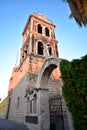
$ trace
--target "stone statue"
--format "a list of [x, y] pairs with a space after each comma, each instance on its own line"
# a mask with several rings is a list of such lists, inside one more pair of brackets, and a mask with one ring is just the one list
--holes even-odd
[[48, 43], [46, 46], [46, 51], [48, 57], [50, 54], [49, 52], [50, 46]]

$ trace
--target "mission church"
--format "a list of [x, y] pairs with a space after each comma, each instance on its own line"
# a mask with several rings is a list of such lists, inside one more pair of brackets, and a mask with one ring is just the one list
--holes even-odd
[[15, 66], [13, 69], [11, 77], [9, 83], [8, 93], [7, 110], [7, 119], [21, 123], [25, 124], [31, 130], [69, 130], [67, 114], [66, 107], [64, 100], [62, 97], [62, 81], [60, 77], [61, 75], [60, 71], [59, 66], [60, 61], [58, 51], [58, 41], [56, 40], [55, 33], [55, 24], [54, 24], [44, 16], [41, 14], [31, 14], [29, 17], [22, 34], [23, 36], [23, 41], [21, 50], [20, 55], [20, 62], [19, 66]]

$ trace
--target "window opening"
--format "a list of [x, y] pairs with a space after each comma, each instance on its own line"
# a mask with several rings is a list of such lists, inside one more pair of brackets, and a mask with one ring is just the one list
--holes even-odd
[[24, 58], [24, 52], [22, 55], [22, 58]]
[[46, 26], [45, 31], [46, 36], [51, 36], [49, 34], [49, 30]]
[[33, 99], [33, 113], [36, 113], [36, 99]]
[[27, 56], [27, 47], [24, 51], [24, 52]]
[[38, 95], [34, 94], [33, 101], [33, 113], [36, 113], [36, 100], [37, 96]]
[[58, 53], [57, 44], [55, 48], [56, 48], [56, 55], [58, 58]]
[[11, 103], [11, 98], [9, 98], [8, 106], [7, 115], [7, 120], [9, 116], [10, 107]]
[[19, 106], [20, 98], [18, 96], [17, 101], [17, 108], [19, 108]]
[[38, 33], [42, 34], [42, 27], [39, 23], [38, 26]]
[[32, 113], [32, 99], [30, 102], [30, 113]]
[[38, 54], [43, 55], [43, 46], [42, 42], [38, 42]]
[[34, 35], [32, 35], [32, 52], [34, 52]]
[[27, 100], [27, 114], [29, 114], [29, 97]]
[[52, 53], [52, 50], [50, 46], [49, 48], [49, 55], [53, 54]]

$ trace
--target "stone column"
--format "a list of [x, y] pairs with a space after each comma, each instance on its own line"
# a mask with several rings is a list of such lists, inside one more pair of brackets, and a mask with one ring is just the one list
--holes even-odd
[[37, 95], [38, 93], [37, 98], [38, 96], [37, 103], [37, 107], [38, 121], [39, 125], [38, 123], [39, 127], [39, 130], [50, 130], [50, 122], [49, 109], [49, 96], [48, 89], [44, 88], [40, 88], [39, 87], [38, 91]]

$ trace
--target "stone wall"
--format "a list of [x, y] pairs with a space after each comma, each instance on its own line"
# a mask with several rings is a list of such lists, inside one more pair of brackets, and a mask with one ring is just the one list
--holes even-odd
[[[52, 74], [49, 80], [48, 90], [34, 90], [36, 88], [36, 84], [39, 72], [39, 69], [37, 73], [38, 66], [38, 62], [36, 62], [36, 59], [32, 57], [31, 60], [31, 64], [35, 64], [35, 66], [32, 66], [31, 71], [32, 72], [27, 72], [23, 70], [22, 72], [26, 72], [22, 74], [24, 75], [22, 77], [14, 89], [14, 90], [10, 96], [11, 97], [7, 96], [9, 97], [7, 98], [11, 98], [11, 103], [10, 107], [9, 118], [7, 119], [22, 123], [26, 124], [29, 128], [29, 129], [34, 130], [34, 129], [39, 130], [41, 130], [41, 127], [46, 127], [42, 129], [46, 129], [45, 130], [49, 129], [49, 125], [44, 126], [41, 121], [46, 118], [48, 119], [48, 125], [49, 123], [49, 115], [46, 114], [49, 113], [49, 95], [52, 96], [60, 92], [61, 86], [61, 80], [59, 79], [60, 80], [53, 78]], [[30, 113], [30, 102], [32, 101], [33, 104], [33, 98], [36, 93], [36, 109], [34, 113]], [[29, 119], [31, 116], [31, 120], [34, 120], [34, 118], [37, 118], [38, 122], [37, 125], [34, 121], [32, 124], [32, 121], [26, 121], [26, 115]], [[29, 89], [29, 91], [33, 91], [33, 93], [29, 95], [29, 100], [26, 99], [26, 90]], [[42, 59], [38, 58], [39, 62]], [[39, 68], [41, 67], [40, 65]], [[42, 117], [43, 115], [43, 119]], [[45, 116], [47, 117], [44, 117]]]
[[61, 96], [62, 90], [62, 79], [55, 79], [51, 77], [50, 76], [48, 83], [49, 93], [50, 97], [54, 96], [58, 94], [60, 94]]
[[32, 54], [33, 55], [29, 55], [24, 59], [23, 63], [21, 63], [19, 67], [15, 67], [13, 68], [11, 77], [9, 83], [8, 93], [12, 92], [17, 85], [23, 77], [27, 72], [36, 73], [36, 74], [40, 71], [40, 67], [41, 68], [44, 61], [44, 58], [43, 57], [39, 57], [35, 56]]
[[10, 110], [9, 114], [8, 119], [11, 120], [22, 123], [24, 123], [25, 119], [25, 100], [24, 95], [25, 97], [25, 91], [27, 83], [26, 77], [27, 79], [27, 74], [24, 75], [24, 76], [20, 81], [15, 88], [13, 92], [10, 96], [11, 99]]

